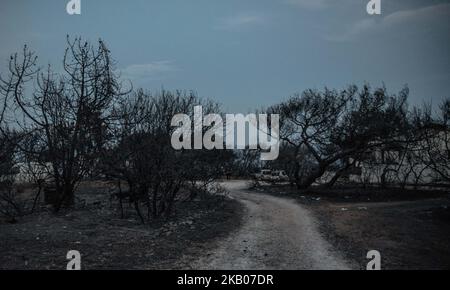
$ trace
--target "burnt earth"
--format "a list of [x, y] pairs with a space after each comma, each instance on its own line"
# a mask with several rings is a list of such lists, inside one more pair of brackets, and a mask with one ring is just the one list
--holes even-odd
[[[205, 195], [193, 201], [180, 201], [174, 214], [168, 221], [161, 220], [142, 225], [130, 209], [125, 219], [120, 219], [116, 206], [111, 206], [105, 198], [93, 202], [82, 200], [88, 204], [74, 210], [61, 212], [57, 215], [45, 210], [23, 218], [14, 224], [0, 223], [1, 243], [0, 254], [1, 260], [0, 269], [65, 269], [67, 264], [66, 255], [69, 250], [78, 250], [81, 254], [81, 269], [179, 269], [188, 268], [191, 261], [207, 249], [210, 241], [222, 237], [239, 226], [242, 209], [239, 203], [221, 195]], [[89, 187], [90, 191], [95, 192], [95, 188]]]
[[315, 188], [305, 191], [299, 191], [287, 185], [276, 186], [264, 186], [253, 190], [257, 191], [290, 198], [305, 205], [311, 210], [320, 222], [320, 229], [324, 237], [338, 250], [361, 269], [365, 269], [368, 261], [366, 255], [369, 250], [378, 250], [381, 254], [381, 269], [450, 269], [450, 196], [448, 191], [431, 190], [421, 190], [338, 188], [333, 189]]

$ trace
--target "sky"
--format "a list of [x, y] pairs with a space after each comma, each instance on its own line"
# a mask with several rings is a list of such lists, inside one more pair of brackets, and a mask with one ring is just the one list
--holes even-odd
[[445, 97], [450, 97], [450, 1], [426, 0], [381, 0], [381, 15], [369, 15], [366, 11], [367, 0], [119, 0], [81, 0], [81, 15], [69, 15], [66, 11], [67, 0], [0, 0], [0, 72], [5, 72], [9, 56], [26, 44], [38, 54], [40, 65], [53, 64], [56, 68], [61, 63], [66, 43], [66, 35], [75, 36], [94, 42], [100, 38], [107, 44], [116, 62], [116, 68], [124, 80], [131, 80], [134, 86], [151, 90], [170, 89], [195, 90], [200, 97], [211, 98], [221, 103], [225, 111], [231, 113], [244, 113], [286, 100], [291, 95], [309, 88], [318, 89], [325, 87], [340, 89], [350, 84], [362, 85], [368, 82], [373, 88], [385, 84], [389, 92], [396, 93], [407, 84], [410, 89], [410, 103], [419, 105], [425, 102], [439, 103]]

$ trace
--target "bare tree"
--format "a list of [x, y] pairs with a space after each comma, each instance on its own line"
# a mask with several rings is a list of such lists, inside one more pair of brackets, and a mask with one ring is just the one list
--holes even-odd
[[422, 114], [421, 129], [423, 140], [421, 143], [422, 151], [422, 162], [429, 165], [435, 174], [436, 181], [450, 182], [450, 100], [446, 99], [440, 106], [440, 110], [436, 117], [433, 118], [430, 109], [424, 109]]
[[406, 102], [408, 94], [408, 89], [402, 90], [398, 96], [388, 95], [384, 87], [373, 91], [366, 85], [359, 92], [356, 86], [351, 86], [345, 90], [339, 91], [326, 89], [321, 92], [314, 90], [307, 90], [300, 95], [296, 95], [287, 101], [269, 109], [270, 112], [280, 112], [281, 125], [280, 132], [280, 137], [282, 141], [292, 146], [295, 163], [295, 169], [291, 171], [298, 188], [307, 188], [323, 175], [332, 166], [336, 167], [338, 172], [349, 165], [345, 160], [357, 159], [363, 153], [376, 148], [382, 148], [401, 141], [407, 129], [406, 118], [407, 113]]
[[[195, 196], [195, 190], [203, 190], [222, 173], [221, 166], [223, 152], [206, 152], [202, 150], [176, 150], [171, 147], [171, 135], [175, 128], [171, 126], [172, 117], [176, 114], [183, 113], [192, 116], [194, 106], [202, 104], [205, 112], [217, 111], [217, 106], [210, 102], [201, 100], [192, 93], [163, 91], [155, 95], [140, 90], [116, 106], [117, 122], [114, 133], [114, 138], [108, 149], [104, 151], [103, 162], [104, 173], [108, 177], [125, 183], [126, 187], [118, 193], [119, 203], [123, 209], [122, 201], [126, 198], [134, 207], [139, 217], [143, 223], [153, 218], [158, 218], [162, 216], [169, 216], [181, 190], [191, 189], [190, 198]], [[146, 217], [142, 210], [142, 206], [147, 209]]]
[[[98, 154], [105, 142], [107, 129], [111, 116], [111, 108], [114, 99], [122, 94], [120, 86], [113, 72], [113, 65], [109, 51], [100, 39], [96, 47], [78, 38], [72, 41], [67, 37], [68, 46], [65, 53], [63, 63], [64, 73], [59, 76], [52, 72], [50, 65], [45, 72], [37, 68], [37, 57], [25, 47], [21, 56], [16, 54], [11, 57], [9, 68], [9, 77], [0, 79], [5, 92], [10, 95], [17, 110], [16, 124], [22, 131], [40, 137], [34, 144], [35, 148], [27, 148], [29, 155], [44, 167], [48, 167], [57, 195], [54, 207], [56, 212], [64, 205], [70, 205], [74, 203], [74, 191], [81, 179], [85, 176], [95, 167]], [[35, 91], [31, 93], [27, 93], [30, 81], [34, 81]]]
[[235, 152], [234, 161], [229, 168], [230, 172], [230, 176], [232, 174], [237, 177], [248, 177], [249, 174], [255, 173], [260, 166], [260, 152], [257, 150], [246, 149], [242, 150], [236, 150]]
[[2, 97], [0, 106], [0, 215], [4, 216], [10, 219], [13, 223], [17, 217], [22, 215], [24, 211], [22, 206], [18, 199], [13, 187], [14, 181], [14, 177], [16, 173], [16, 161], [15, 157], [16, 149], [16, 142], [17, 138], [16, 133], [8, 128], [6, 121], [7, 99], [9, 92], [5, 91], [6, 88], [0, 86], [0, 89], [2, 93]]

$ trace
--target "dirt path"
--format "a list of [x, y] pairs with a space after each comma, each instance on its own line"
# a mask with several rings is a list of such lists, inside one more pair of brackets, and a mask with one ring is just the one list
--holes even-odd
[[308, 210], [292, 200], [246, 191], [246, 181], [232, 181], [224, 184], [229, 191], [231, 197], [243, 203], [247, 207], [242, 227], [226, 239], [217, 242], [216, 249], [204, 255], [193, 265], [192, 269], [243, 269], [247, 270], [280, 269], [349, 269], [350, 267], [339, 254], [333, 251], [331, 245], [324, 240], [318, 232], [318, 228], [314, 219]]

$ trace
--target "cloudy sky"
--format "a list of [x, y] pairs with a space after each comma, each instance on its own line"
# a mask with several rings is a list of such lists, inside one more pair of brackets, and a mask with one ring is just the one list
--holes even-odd
[[65, 7], [69, 0], [1, 0], [0, 5], [0, 71], [4, 71], [10, 54], [19, 50], [26, 43], [39, 54], [41, 65], [60, 63], [64, 51], [66, 34], [94, 41], [101, 37], [108, 45], [124, 78], [132, 80], [135, 86], [156, 90], [162, 88], [196, 90], [201, 97], [210, 97], [222, 103], [228, 112], [244, 112], [277, 102], [307, 88], [341, 88], [352, 83], [360, 85], [367, 82], [377, 87], [384, 82], [390, 91], [397, 92], [407, 83], [411, 91], [411, 103], [432, 102], [436, 104], [444, 97], [450, 97], [450, 1], [426, 0], [382, 0], [382, 16], [369, 16], [366, 11], [366, 0], [82, 0], [82, 15], [67, 15]]

